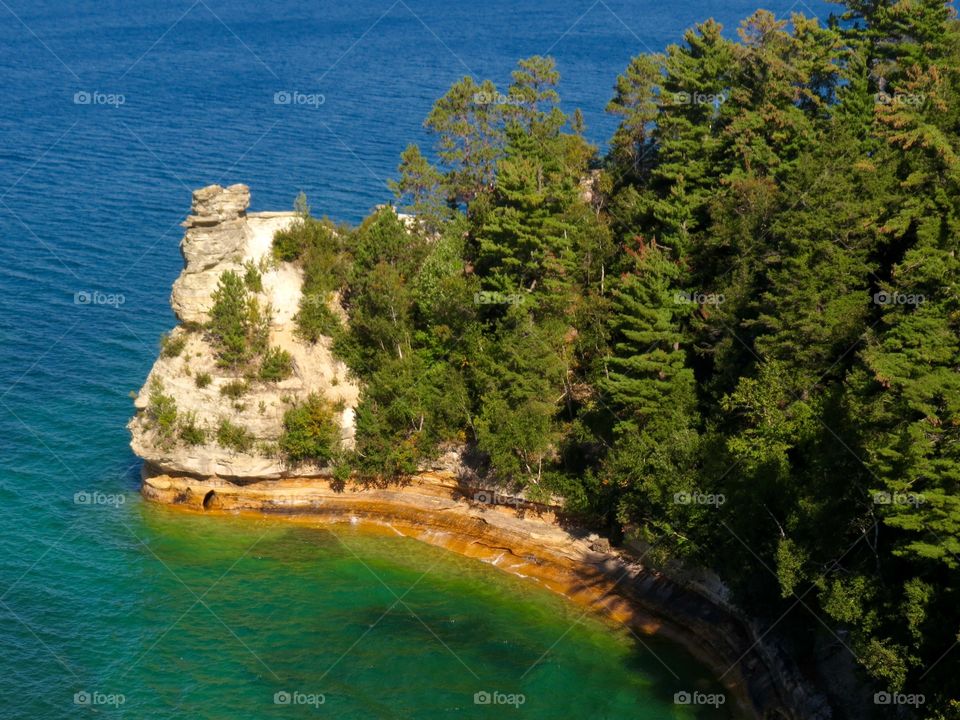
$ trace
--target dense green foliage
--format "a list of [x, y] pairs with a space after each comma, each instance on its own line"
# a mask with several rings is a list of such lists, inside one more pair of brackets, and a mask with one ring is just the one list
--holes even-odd
[[[489, 478], [537, 493], [559, 493], [582, 520], [649, 544], [652, 559], [678, 558], [716, 570], [731, 586], [738, 603], [776, 629], [809, 662], [835, 646], [875, 689], [924, 694], [918, 717], [960, 718], [956, 665], [960, 652], [960, 202], [960, 26], [942, 0], [848, 0], [844, 13], [824, 25], [796, 14], [786, 21], [760, 10], [742, 24], [734, 41], [712, 20], [699, 25], [660, 55], [639, 55], [616, 82], [608, 110], [621, 120], [604, 158], [582, 138], [582, 120], [559, 110], [558, 77], [552, 59], [536, 57], [520, 62], [507, 89], [464, 77], [438, 102], [424, 124], [437, 137], [437, 166], [415, 145], [404, 151], [394, 189], [407, 221], [390, 208], [377, 209], [358, 229], [332, 229], [304, 214], [300, 227], [276, 239], [276, 257], [301, 262], [326, 314], [310, 321], [308, 337], [326, 334], [361, 382], [354, 467], [369, 474], [407, 474], [450, 442], [465, 443]], [[349, 321], [342, 325], [330, 307], [334, 291]], [[880, 716], [899, 708], [873, 705], [853, 702]]]
[[284, 429], [279, 441], [279, 447], [285, 458], [292, 463], [309, 461], [327, 465], [334, 459], [339, 448], [341, 431], [335, 410], [327, 401], [316, 394], [312, 394], [303, 402], [285, 412], [283, 423]]

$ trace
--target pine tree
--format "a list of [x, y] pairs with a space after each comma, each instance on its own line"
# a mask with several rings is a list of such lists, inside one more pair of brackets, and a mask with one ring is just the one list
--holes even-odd
[[611, 311], [611, 354], [607, 379], [603, 384], [604, 392], [620, 419], [617, 430], [620, 434], [634, 432], [673, 412], [689, 413], [693, 400], [693, 373], [685, 364], [685, 350], [681, 349], [682, 337], [680, 319], [686, 308], [686, 301], [677, 283], [680, 272], [676, 261], [670, 259], [668, 250], [638, 238], [636, 247], [627, 249], [633, 260], [633, 270], [621, 278], [614, 288]]
[[[930, 63], [925, 69], [917, 64], [899, 76], [897, 100], [877, 104], [877, 134], [889, 143], [900, 180], [899, 192], [888, 201], [883, 257], [889, 264], [880, 270], [874, 301], [878, 321], [872, 325], [867, 348], [862, 352], [863, 370], [857, 377], [868, 424], [866, 438], [867, 461], [879, 491], [894, 500], [882, 507], [885, 523], [900, 530], [896, 552], [920, 560], [936, 560], [956, 569], [960, 563], [960, 375], [960, 261], [960, 141], [956, 100], [960, 95], [960, 76], [956, 68], [945, 72], [947, 51], [960, 60], [960, 33], [955, 22], [947, 23], [943, 8], [927, 2], [873, 8], [873, 15], [882, 18], [878, 30], [906, 35], [894, 56]], [[898, 498], [921, 498], [922, 502], [894, 502]]]
[[489, 189], [493, 184], [496, 162], [502, 153], [503, 139], [500, 94], [493, 83], [487, 80], [478, 85], [471, 77], [465, 77], [452, 86], [444, 96], [437, 101], [423, 124], [438, 137], [439, 155], [446, 167], [445, 184], [448, 200], [454, 206], [470, 202], [480, 193]]
[[642, 179], [654, 164], [653, 124], [658, 118], [660, 105], [659, 98], [659, 85], [662, 79], [660, 58], [643, 55], [633, 58], [624, 73], [617, 77], [614, 96], [608, 103], [606, 111], [622, 118], [611, 142], [610, 157], [618, 184], [624, 180], [636, 182]]
[[438, 233], [452, 214], [444, 192], [444, 177], [422, 154], [418, 146], [411, 143], [401, 155], [401, 161], [398, 169], [400, 177], [398, 181], [391, 181], [390, 186], [402, 210], [413, 214], [420, 227], [428, 234]]
[[708, 223], [707, 205], [715, 190], [714, 182], [722, 174], [721, 133], [728, 120], [726, 110], [734, 65], [734, 45], [722, 37], [722, 26], [712, 20], [685, 34], [686, 46], [670, 45], [663, 63], [664, 78], [661, 83], [661, 112], [657, 122], [657, 163], [650, 180], [650, 188], [654, 195], [651, 211], [657, 238], [661, 244], [671, 247], [682, 256], [688, 251], [691, 235]]
[[676, 494], [694, 490], [696, 464], [697, 436], [695, 430], [695, 383], [692, 370], [687, 365], [680, 320], [687, 310], [684, 297], [678, 290], [679, 267], [668, 250], [639, 238], [627, 251], [633, 268], [615, 283], [610, 312], [611, 340], [606, 378], [599, 382], [605, 405], [615, 419], [613, 431], [614, 449], [606, 460], [605, 475], [609, 482], [619, 485], [621, 520], [641, 523], [645, 539], [691, 553], [690, 541], [678, 530], [685, 524], [694, 524], [673, 499]]

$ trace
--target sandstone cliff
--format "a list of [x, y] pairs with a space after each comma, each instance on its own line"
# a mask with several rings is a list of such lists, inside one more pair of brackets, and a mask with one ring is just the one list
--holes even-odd
[[[180, 245], [185, 267], [173, 286], [171, 305], [181, 323], [171, 334], [171, 341], [184, 344], [175, 356], [159, 356], [135, 401], [138, 412], [129, 424], [132, 451], [155, 467], [169, 472], [243, 479], [258, 479], [323, 474], [327, 469], [308, 465], [288, 468], [281, 460], [274, 444], [281, 434], [283, 414], [295, 402], [315, 392], [344, 407], [340, 413], [343, 442], [348, 447], [353, 440], [353, 414], [359, 389], [349, 378], [348, 369], [332, 356], [328, 338], [311, 345], [295, 337], [293, 319], [301, 298], [302, 274], [297, 266], [272, 260], [271, 249], [273, 234], [295, 220], [294, 212], [247, 213], [250, 197], [248, 186], [238, 184], [225, 188], [213, 185], [194, 191], [191, 214], [184, 223], [186, 231]], [[220, 394], [224, 385], [243, 379], [217, 366], [215, 352], [201, 325], [209, 320], [213, 294], [221, 274], [229, 269], [242, 273], [246, 262], [262, 267], [262, 292], [256, 293], [261, 304], [273, 308], [268, 343], [288, 351], [293, 359], [293, 376], [279, 382], [249, 381], [249, 390], [238, 400]], [[160, 387], [174, 400], [179, 417], [194, 416], [197, 424], [207, 430], [205, 443], [194, 445], [163, 438], [146, 415], [152, 388]], [[255, 439], [248, 451], [240, 452], [217, 444], [214, 428], [225, 418], [248, 431]], [[199, 388], [197, 375], [210, 374], [211, 382]]]

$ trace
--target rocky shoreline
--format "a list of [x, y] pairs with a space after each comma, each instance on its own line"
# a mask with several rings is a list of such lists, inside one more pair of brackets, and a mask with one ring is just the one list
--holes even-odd
[[151, 501], [203, 513], [256, 513], [298, 521], [357, 524], [386, 529], [488, 563], [504, 571], [523, 577], [630, 628], [641, 642], [644, 636], [657, 635], [679, 644], [715, 673], [743, 713], [759, 720], [824, 720], [831, 716], [825, 700], [809, 692], [794, 668], [732, 607], [691, 584], [681, 584], [645, 566], [629, 551], [611, 549], [604, 539], [565, 525], [558, 517], [558, 508], [530, 503], [521, 498], [479, 488], [448, 471], [425, 472], [400, 483], [361, 485], [351, 482], [342, 486], [328, 477], [316, 476], [256, 481], [169, 474], [147, 462], [143, 471], [142, 495]]
[[[826, 720], [832, 716], [826, 701], [807, 687], [798, 671], [759, 628], [727, 601], [723, 584], [705, 574], [671, 568], [666, 575], [642, 564], [642, 548], [612, 549], [606, 540], [572, 526], [563, 518], [559, 500], [545, 504], [485, 487], [465, 468], [458, 448], [452, 448], [434, 468], [398, 483], [337, 483], [327, 468], [303, 463], [292, 467], [275, 451], [286, 410], [316, 393], [337, 406], [342, 446], [353, 445], [354, 413], [360, 391], [345, 365], [332, 355], [329, 337], [312, 344], [297, 336], [294, 317], [303, 296], [303, 272], [294, 264], [277, 261], [270, 250], [274, 234], [297, 220], [295, 213], [247, 213], [251, 194], [244, 184], [225, 188], [215, 185], [195, 191], [181, 246], [185, 267], [174, 285], [170, 302], [181, 324], [172, 332], [135, 401], [137, 412], [129, 424], [132, 450], [144, 460], [142, 493], [148, 500], [198, 512], [249, 512], [315, 523], [351, 523], [377, 527], [478, 559], [541, 585], [630, 628], [641, 642], [644, 635], [658, 635], [676, 642], [711, 669], [746, 716], [763, 720]], [[204, 331], [221, 274], [246, 272], [256, 268], [255, 299], [269, 311], [269, 345], [287, 352], [293, 373], [279, 382], [257, 382], [216, 364], [215, 351]], [[193, 442], [176, 441], [158, 417], [165, 412], [171, 418], [186, 419], [194, 426]], [[251, 439], [242, 448], [226, 446], [214, 428], [229, 421]], [[241, 384], [243, 397], [233, 397], [228, 391]]]

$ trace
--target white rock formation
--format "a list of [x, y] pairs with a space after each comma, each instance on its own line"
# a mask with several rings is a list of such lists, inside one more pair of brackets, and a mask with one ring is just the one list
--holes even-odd
[[[315, 392], [344, 407], [340, 413], [343, 442], [348, 447], [353, 443], [353, 419], [359, 391], [346, 366], [331, 355], [329, 338], [310, 345], [296, 337], [293, 319], [301, 298], [302, 273], [296, 265], [272, 261], [271, 248], [274, 233], [290, 224], [297, 216], [292, 212], [247, 213], [250, 194], [246, 185], [235, 185], [228, 188], [212, 185], [193, 192], [192, 213], [185, 222], [186, 232], [180, 246], [186, 267], [172, 287], [171, 304], [182, 325], [175, 328], [170, 338], [186, 340], [183, 350], [174, 357], [159, 356], [134, 403], [139, 413], [129, 422], [134, 452], [156, 468], [168, 472], [242, 479], [260, 479], [322, 474], [326, 469], [313, 466], [286, 467], [274, 447], [281, 433], [283, 414], [293, 403]], [[230, 269], [243, 273], [244, 262], [262, 263], [263, 292], [257, 294], [262, 306], [270, 303], [273, 309], [269, 343], [289, 351], [294, 361], [294, 376], [280, 382], [251, 381], [249, 391], [236, 402], [220, 394], [221, 387], [240, 378], [217, 366], [214, 349], [201, 329], [194, 327], [207, 321], [220, 274]], [[154, 378], [159, 380], [165, 393], [175, 399], [179, 417], [194, 413], [198, 423], [207, 430], [207, 444], [192, 446], [180, 442], [164, 447], [145, 415]], [[244, 427], [256, 437], [255, 447], [248, 453], [239, 453], [216, 444], [215, 430], [224, 417]], [[196, 376], [207, 372], [213, 380], [204, 388], [197, 387]]]

